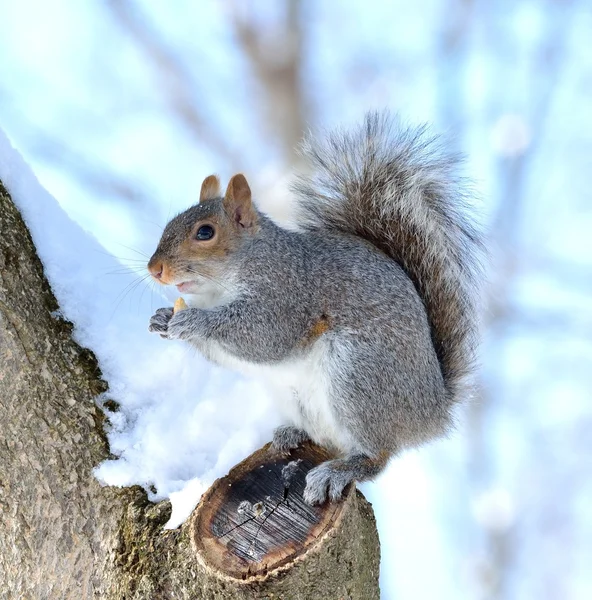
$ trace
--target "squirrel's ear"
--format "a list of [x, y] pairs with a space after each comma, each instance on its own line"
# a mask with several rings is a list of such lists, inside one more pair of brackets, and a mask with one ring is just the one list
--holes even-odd
[[224, 208], [229, 217], [244, 228], [252, 227], [256, 222], [257, 218], [257, 214], [251, 200], [251, 190], [244, 175], [240, 174], [236, 174], [230, 179], [223, 202]]
[[200, 196], [200, 202], [220, 197], [221, 193], [220, 182], [219, 178], [215, 175], [209, 175], [203, 182], [201, 187]]

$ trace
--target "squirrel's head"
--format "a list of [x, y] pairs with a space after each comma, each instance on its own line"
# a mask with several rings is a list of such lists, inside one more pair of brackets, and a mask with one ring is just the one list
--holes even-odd
[[256, 233], [259, 227], [258, 214], [251, 201], [251, 191], [244, 175], [238, 174], [231, 178], [224, 196], [221, 195], [220, 182], [217, 176], [211, 175], [204, 180], [201, 188], [199, 204], [193, 206], [174, 218], [167, 224], [157, 248], [148, 264], [148, 270], [154, 279], [163, 285], [176, 285], [182, 293], [199, 293], [211, 284], [225, 285], [220, 279], [230, 272], [230, 264], [234, 252], [251, 237]]

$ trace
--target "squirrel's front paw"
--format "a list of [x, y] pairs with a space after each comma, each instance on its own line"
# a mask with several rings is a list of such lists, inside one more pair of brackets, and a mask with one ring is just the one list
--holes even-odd
[[173, 316], [173, 308], [161, 308], [156, 311], [156, 313], [150, 318], [149, 331], [152, 332], [158, 333], [164, 338], [170, 337], [166, 334], [168, 334], [168, 326], [170, 321]]
[[191, 308], [186, 309], [175, 312], [168, 323], [167, 332], [167, 337], [170, 339], [187, 339], [193, 337], [197, 334], [197, 329], [199, 325], [198, 319], [199, 309]]

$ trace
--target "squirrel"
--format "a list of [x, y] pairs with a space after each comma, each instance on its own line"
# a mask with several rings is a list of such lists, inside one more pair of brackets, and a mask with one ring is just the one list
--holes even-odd
[[202, 184], [199, 203], [170, 220], [147, 267], [154, 280], [190, 295], [190, 307], [174, 314], [171, 308], [159, 308], [150, 320], [149, 330], [170, 339], [185, 339], [211, 361], [262, 378], [271, 385], [286, 417], [286, 424], [274, 430], [272, 445], [283, 454], [308, 439], [333, 450], [336, 457], [309, 470], [303, 499], [311, 505], [339, 499], [349, 482], [370, 480], [382, 471], [392, 456], [445, 434], [453, 423], [453, 406], [467, 393], [467, 378], [473, 370], [477, 336], [478, 295], [482, 241], [475, 219], [468, 212], [462, 181], [456, 174], [458, 157], [446, 151], [440, 137], [428, 135], [426, 128], [406, 128], [387, 112], [368, 113], [361, 127], [350, 132], [336, 131], [319, 140], [310, 137], [303, 145], [303, 152], [313, 165], [312, 175], [301, 175], [291, 189], [297, 197], [298, 230], [282, 228], [255, 207], [245, 175], [233, 175], [223, 196], [218, 178], [211, 174]]

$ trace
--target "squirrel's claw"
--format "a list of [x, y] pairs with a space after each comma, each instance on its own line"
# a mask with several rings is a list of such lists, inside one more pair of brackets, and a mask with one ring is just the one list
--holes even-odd
[[291, 449], [295, 449], [303, 442], [309, 438], [308, 434], [302, 430], [290, 425], [284, 425], [276, 428], [273, 433], [272, 447], [280, 453], [288, 454]]
[[374, 478], [384, 467], [387, 457], [379, 454], [376, 458], [362, 454], [353, 454], [346, 457], [327, 461], [310, 470], [306, 477], [306, 485], [303, 496], [307, 503], [313, 505], [323, 503], [328, 496], [330, 501], [335, 501], [341, 498], [347, 485], [354, 481], [364, 481]]
[[198, 309], [188, 308], [174, 312], [173, 308], [161, 308], [156, 311], [154, 315], [150, 318], [149, 331], [160, 334], [162, 338], [171, 339], [189, 339], [196, 335], [196, 313]]
[[342, 469], [338, 468], [338, 461], [327, 461], [310, 470], [306, 477], [306, 485], [303, 496], [306, 503], [310, 505], [315, 505], [324, 503], [328, 496], [331, 501], [338, 500], [342, 495], [345, 488], [354, 478], [353, 473], [347, 469]]
[[168, 331], [168, 325], [173, 315], [173, 308], [161, 308], [156, 311], [156, 313], [150, 318], [149, 331], [161, 334], [161, 337], [168, 337], [167, 333]]

